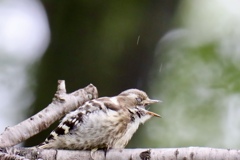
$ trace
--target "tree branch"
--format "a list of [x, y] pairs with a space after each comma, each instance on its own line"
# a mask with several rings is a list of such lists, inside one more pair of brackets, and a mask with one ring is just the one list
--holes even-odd
[[103, 150], [96, 151], [91, 154], [91, 151], [63, 150], [50, 149], [50, 150], [45, 149], [45, 150], [34, 147], [29, 148], [15, 147], [8, 147], [19, 143], [27, 139], [43, 130], [47, 128], [54, 122], [59, 119], [67, 113], [72, 110], [77, 108], [86, 101], [97, 97], [97, 89], [91, 84], [84, 88], [69, 94], [66, 93], [65, 82], [61, 79], [58, 83], [58, 88], [51, 104], [40, 112], [26, 120], [13, 127], [8, 127], [0, 136], [0, 158], [2, 160], [20, 160], [37, 159], [60, 160], [67, 160], [76, 159], [87, 160], [92, 158], [99, 160], [110, 160], [114, 159], [123, 160], [127, 159], [136, 160], [156, 160], [154, 159], [163, 160], [171, 159], [182, 160], [198, 160], [202, 159], [209, 160], [218, 159], [227, 160], [232, 159], [236, 160], [240, 160], [240, 151], [238, 150], [223, 149], [209, 148], [198, 147], [178, 148], [156, 149], [112, 149], [106, 152], [102, 151]]
[[[175, 148], [153, 149], [112, 149], [106, 152], [106, 157], [104, 151], [97, 151], [93, 153], [93, 159], [102, 160], [110, 160], [114, 159], [119, 160], [124, 160], [128, 159], [135, 160], [166, 160], [174, 159], [179, 160], [220, 160], [218, 159], [225, 160], [240, 160], [240, 150], [220, 149], [213, 148], [195, 147], [190, 147], [186, 148]], [[16, 148], [12, 147], [5, 150], [8, 155], [15, 155], [21, 156], [21, 158], [32, 159], [37, 159], [60, 160], [69, 160], [76, 159], [87, 160], [91, 159], [90, 157], [91, 151], [80, 151], [58, 150], [53, 149], [49, 150], [43, 150], [35, 148], [36, 149]]]
[[52, 103], [50, 104], [44, 109], [38, 113], [24, 121], [12, 127], [7, 127], [4, 132], [0, 135], [0, 147], [6, 147], [13, 146], [29, 138], [47, 128], [53, 123], [57, 120], [64, 116], [67, 113], [77, 108], [86, 101], [90, 100], [91, 99], [97, 98], [98, 94], [96, 87], [91, 84], [84, 88], [69, 94], [66, 93], [65, 82], [64, 80], [59, 80], [58, 83], [58, 87], [55, 95], [54, 96]]

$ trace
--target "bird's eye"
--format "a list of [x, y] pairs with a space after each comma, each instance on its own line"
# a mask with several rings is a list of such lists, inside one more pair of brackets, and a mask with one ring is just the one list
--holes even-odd
[[136, 98], [137, 102], [139, 103], [143, 100], [141, 98]]

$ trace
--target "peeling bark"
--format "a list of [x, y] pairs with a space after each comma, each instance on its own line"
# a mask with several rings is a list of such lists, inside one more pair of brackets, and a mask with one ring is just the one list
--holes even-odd
[[[106, 152], [106, 157], [104, 151], [100, 150], [93, 153], [91, 158], [91, 151], [57, 150], [53, 149], [49, 150], [45, 150], [34, 148], [35, 149], [21, 148], [16, 148], [12, 147], [6, 149], [7, 155], [12, 157], [16, 156], [16, 160], [20, 159], [23, 160], [30, 159], [65, 160], [71, 160], [75, 159], [88, 160], [92, 159], [101, 160], [157, 160], [204, 160], [220, 160], [218, 159], [225, 160], [240, 160], [240, 150], [221, 149], [211, 148], [198, 147], [178, 148], [167, 148], [159, 149], [155, 148], [145, 149], [112, 149]], [[2, 158], [0, 153], [0, 155], [1, 160], [5, 160], [3, 156]]]
[[98, 94], [96, 87], [91, 84], [84, 88], [69, 94], [66, 93], [65, 81], [63, 80], [59, 80], [58, 83], [58, 87], [55, 95], [54, 96], [52, 103], [47, 106], [47, 107], [35, 115], [12, 127], [7, 127], [4, 132], [0, 135], [0, 147], [6, 147], [13, 146], [19, 143], [24, 141], [29, 138], [47, 128], [53, 123], [57, 120], [58, 120], [62, 117], [67, 113], [77, 108], [86, 101], [87, 101], [91, 99], [97, 98]]

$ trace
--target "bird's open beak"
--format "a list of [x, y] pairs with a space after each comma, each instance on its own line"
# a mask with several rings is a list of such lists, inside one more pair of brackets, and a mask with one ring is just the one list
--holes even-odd
[[146, 113], [149, 114], [149, 115], [157, 117], [162, 118], [161, 116], [153, 112], [149, 111]]
[[[163, 101], [157, 100], [148, 99], [146, 100], [145, 101], [146, 106], [147, 105], [156, 103], [161, 102]], [[162, 118], [161, 116], [153, 112], [149, 111], [146, 113], [149, 114], [149, 115], [157, 117]]]
[[160, 102], [163, 102], [160, 100], [156, 100], [148, 99], [145, 101], [149, 104], [152, 104]]
[[148, 99], [145, 100], [141, 103], [145, 106], [149, 106], [148, 105], [160, 102], [163, 102], [159, 100], [153, 100], [148, 98]]

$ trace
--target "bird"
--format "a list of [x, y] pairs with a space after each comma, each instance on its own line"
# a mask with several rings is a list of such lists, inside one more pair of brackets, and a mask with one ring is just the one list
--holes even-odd
[[150, 111], [146, 108], [148, 105], [160, 102], [160, 100], [154, 100], [150, 99], [146, 93], [138, 89], [129, 89], [120, 93], [119, 95], [111, 97], [102, 97], [85, 102], [83, 105], [79, 106], [76, 110], [69, 113], [64, 117], [56, 129], [50, 133], [50, 134], [43, 143], [39, 144], [37, 147], [41, 149], [57, 149], [80, 150], [119, 149], [123, 149], [127, 145], [129, 141], [137, 130], [140, 124], [142, 124], [148, 120], [152, 117], [162, 117], [158, 114]]

